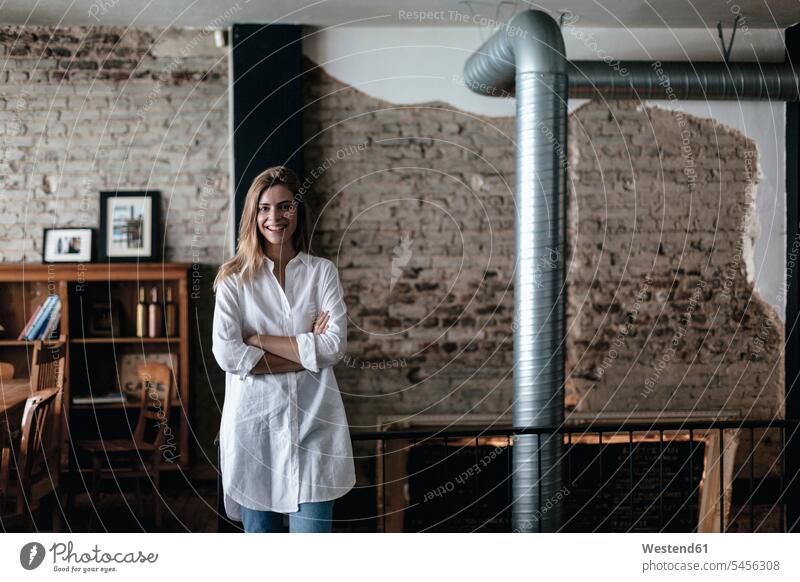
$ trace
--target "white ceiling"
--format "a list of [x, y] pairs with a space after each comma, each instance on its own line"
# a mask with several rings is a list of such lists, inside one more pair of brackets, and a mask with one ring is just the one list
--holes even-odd
[[[0, 0], [0, 23], [63, 25], [117, 25], [134, 26], [223, 27], [235, 22], [263, 23], [268, 22], [296, 23], [320, 26], [366, 24], [373, 26], [393, 26], [431, 24], [439, 26], [478, 26], [472, 15], [496, 21], [507, 21], [511, 15], [526, 8], [540, 8], [556, 15], [567, 9], [577, 16], [574, 26], [599, 27], [647, 27], [692, 28], [715, 27], [718, 20], [730, 28], [737, 13], [741, 12], [740, 30], [764, 28], [784, 28], [800, 21], [800, 0], [543, 0], [539, 2], [486, 0], [475, 1], [447, 0]], [[420, 20], [414, 11], [432, 12], [431, 19]]]

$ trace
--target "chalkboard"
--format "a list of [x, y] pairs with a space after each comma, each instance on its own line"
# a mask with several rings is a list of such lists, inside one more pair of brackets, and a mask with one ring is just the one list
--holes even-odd
[[[702, 441], [665, 441], [662, 445], [655, 441], [614, 444], [576, 444], [566, 448], [562, 471], [565, 490], [562, 532], [691, 532], [697, 525], [700, 480], [703, 471], [704, 445]], [[404, 531], [474, 532], [507, 532], [512, 530], [510, 505], [511, 493], [509, 478], [512, 460], [510, 447], [425, 445], [413, 447], [409, 452], [407, 466], [409, 505], [405, 512]]]
[[511, 528], [510, 524], [509, 489], [510, 460], [507, 447], [479, 446], [432, 445], [415, 447], [410, 450], [407, 465], [410, 503], [405, 512], [404, 530], [408, 532], [430, 531], [435, 532], [508, 532]]
[[573, 445], [567, 454], [567, 490], [564, 532], [659, 532], [691, 532], [698, 522], [699, 485], [703, 470], [704, 444], [699, 441], [664, 441], [663, 446], [656, 442], [640, 442], [602, 445]]

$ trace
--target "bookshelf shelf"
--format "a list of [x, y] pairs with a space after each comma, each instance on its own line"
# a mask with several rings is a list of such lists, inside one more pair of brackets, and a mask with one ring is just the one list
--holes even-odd
[[175, 337], [152, 338], [126, 337], [115, 337], [113, 338], [75, 338], [68, 340], [74, 344], [156, 344], [177, 343], [181, 343], [181, 338]]
[[[140, 403], [136, 402], [127, 402], [125, 403], [109, 403], [87, 404], [72, 404], [71, 406], [73, 410], [87, 411], [94, 409], [112, 409], [114, 408], [119, 409], [123, 408], [128, 409], [137, 409], [140, 407]], [[181, 404], [179, 403], [173, 403], [170, 408], [180, 408]]]
[[[110, 390], [125, 390], [124, 362], [130, 367], [141, 360], [167, 362], [174, 370], [177, 390], [175, 402], [170, 406], [169, 425], [176, 437], [181, 467], [189, 464], [189, 434], [187, 421], [190, 404], [189, 375], [189, 300], [188, 283], [189, 263], [132, 263], [92, 264], [61, 263], [57, 264], [0, 264], [0, 323], [5, 328], [0, 334], [0, 360], [12, 363], [21, 378], [29, 369], [33, 342], [16, 339], [28, 321], [49, 294], [57, 294], [61, 300], [60, 333], [67, 336], [67, 354], [64, 389], [64, 439], [130, 438], [130, 424], [123, 417], [135, 415], [139, 402], [92, 404], [72, 404], [72, 397], [90, 395], [90, 386], [108, 386]], [[149, 303], [151, 288], [155, 287], [163, 310], [166, 293], [169, 288], [175, 305], [177, 325], [170, 337], [136, 337], [136, 306], [139, 287], [145, 287]], [[109, 317], [103, 318], [102, 304], [110, 305], [112, 331], [108, 330], [108, 336], [95, 335], [99, 320], [109, 327]], [[87, 411], [97, 416], [90, 424], [86, 422]], [[78, 413], [74, 423], [71, 412]]]
[[[32, 346], [35, 342], [34, 341], [18, 340], [6, 339], [2, 339], [0, 342], [0, 347], [5, 346], [23, 346], [28, 345]], [[55, 343], [54, 341], [43, 341], [44, 345]]]
[[[186, 468], [185, 466], [179, 463], [165, 463], [160, 466], [160, 471], [180, 471]], [[102, 468], [99, 473], [107, 476], [104, 478], [113, 478], [115, 469]], [[82, 467], [75, 470], [82, 475], [91, 475], [94, 470], [90, 467]], [[90, 483], [89, 479], [84, 478], [86, 483]]]

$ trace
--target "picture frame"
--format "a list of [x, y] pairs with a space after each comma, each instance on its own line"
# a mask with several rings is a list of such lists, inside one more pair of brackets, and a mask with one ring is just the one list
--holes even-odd
[[45, 228], [43, 232], [42, 263], [88, 263], [93, 261], [93, 246], [94, 234], [92, 228], [74, 227], [67, 228]]
[[104, 301], [96, 301], [91, 304], [90, 318], [88, 324], [88, 331], [91, 337], [118, 337], [121, 335], [120, 328], [120, 322], [121, 312], [119, 304], [115, 301], [110, 302]]
[[[173, 385], [177, 388], [176, 381], [179, 370], [179, 357], [177, 353], [132, 353], [120, 354], [117, 359], [119, 390], [127, 395], [128, 401], [133, 402], [140, 402], [141, 386], [137, 372], [138, 364], [157, 363], [163, 364], [171, 368], [173, 379]], [[177, 389], [173, 393], [173, 403], [178, 403]], [[161, 392], [160, 386], [157, 391]]]
[[100, 230], [99, 259], [103, 262], [151, 262], [160, 260], [160, 242], [158, 237], [160, 225], [160, 191], [105, 191], [100, 193]]

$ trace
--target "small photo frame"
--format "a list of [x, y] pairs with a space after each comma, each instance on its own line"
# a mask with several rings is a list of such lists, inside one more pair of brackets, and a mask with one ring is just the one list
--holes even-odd
[[160, 260], [160, 247], [158, 238], [160, 210], [160, 191], [147, 191], [125, 192], [100, 192], [100, 236], [99, 257], [102, 262], [115, 262], [136, 261], [145, 262]]
[[93, 232], [91, 228], [46, 228], [43, 235], [43, 263], [52, 263], [67, 262], [74, 263], [87, 263], [92, 261]]
[[98, 301], [92, 303], [89, 318], [88, 333], [93, 337], [118, 337], [121, 335], [120, 330], [120, 309], [117, 302], [106, 302]]

